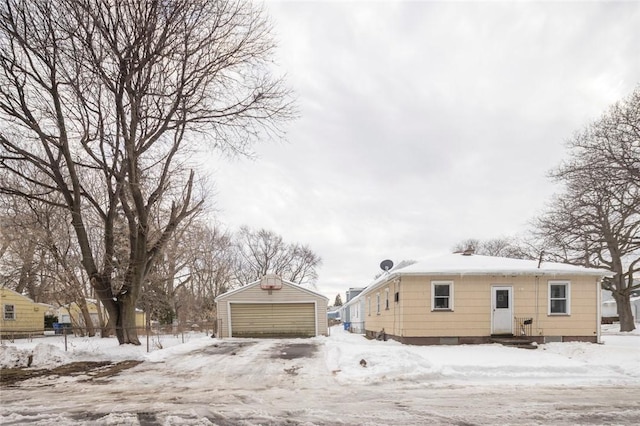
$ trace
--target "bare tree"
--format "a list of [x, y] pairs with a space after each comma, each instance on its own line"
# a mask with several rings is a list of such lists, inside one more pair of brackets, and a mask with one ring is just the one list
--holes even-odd
[[254, 281], [269, 273], [274, 273], [289, 281], [300, 284], [313, 283], [317, 278], [316, 268], [321, 265], [321, 260], [308, 246], [297, 244], [289, 244], [284, 242], [283, 238], [273, 232], [264, 229], [253, 230], [244, 225], [237, 234], [235, 239], [236, 257], [235, 273], [237, 281], [242, 284]]
[[603, 279], [603, 288], [610, 290], [616, 302], [622, 332], [635, 329], [630, 302], [632, 292], [640, 288], [640, 281], [635, 280], [640, 270], [640, 88], [626, 99], [614, 105], [600, 118], [575, 135], [567, 142], [572, 156], [551, 175], [556, 179], [566, 184], [565, 191], [554, 199], [549, 210], [538, 222], [538, 232], [545, 240], [546, 248], [560, 260], [581, 265], [604, 268], [612, 272], [615, 276]]
[[37, 219], [29, 204], [22, 201], [4, 196], [0, 197], [2, 234], [4, 240], [1, 261], [1, 272], [2, 285], [8, 287], [21, 294], [26, 294], [36, 302], [44, 302], [51, 283], [46, 272], [47, 264], [47, 254], [40, 241], [46, 235], [39, 226]]
[[488, 256], [502, 257], [524, 259], [535, 259], [538, 255], [538, 249], [532, 244], [521, 241], [514, 238], [504, 237], [484, 240], [474, 239], [468, 239], [460, 242], [453, 247], [453, 252], [462, 252], [468, 250], [472, 250], [476, 254]]
[[198, 249], [190, 264], [190, 268], [192, 276], [192, 288], [199, 305], [199, 311], [205, 314], [205, 320], [215, 319], [216, 315], [214, 299], [232, 288], [234, 284], [234, 276], [233, 272], [234, 258], [231, 235], [220, 226], [201, 223], [195, 227], [194, 240], [198, 242]]
[[6, 257], [2, 259], [2, 269], [8, 274], [4, 278], [4, 283], [19, 293], [27, 293], [34, 301], [50, 303], [56, 302], [59, 306], [68, 305], [73, 302], [77, 304], [83, 317], [82, 329], [76, 329], [83, 334], [85, 330], [89, 336], [95, 335], [94, 325], [91, 319], [87, 305], [88, 287], [79, 268], [79, 254], [72, 236], [72, 231], [61, 212], [47, 204], [18, 198], [9, 198], [5, 196], [0, 198], [0, 204], [4, 208], [2, 217], [4, 233], [9, 239]]
[[[148, 273], [179, 224], [199, 209], [202, 201], [194, 193], [195, 174], [188, 166], [188, 154], [202, 141], [208, 146], [242, 154], [264, 132], [278, 135], [278, 124], [292, 115], [288, 94], [281, 81], [270, 76], [268, 61], [274, 46], [265, 15], [248, 0], [160, 0], [2, 0], [0, 13], [0, 165], [3, 175], [0, 192], [48, 203], [68, 213], [82, 258], [81, 263], [93, 287], [106, 309], [120, 343], [140, 344], [135, 327], [135, 306]], [[119, 220], [126, 226], [125, 259], [117, 259], [116, 228]], [[89, 214], [100, 218], [99, 250], [86, 218]], [[158, 211], [169, 212], [158, 222], [153, 215]]]

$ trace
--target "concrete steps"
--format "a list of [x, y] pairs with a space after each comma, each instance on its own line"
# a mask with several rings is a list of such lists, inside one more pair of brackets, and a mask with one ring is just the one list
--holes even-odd
[[489, 339], [493, 343], [497, 343], [502, 345], [526, 349], [537, 349], [537, 345], [534, 340], [530, 339], [525, 336], [520, 337], [512, 336], [493, 336]]

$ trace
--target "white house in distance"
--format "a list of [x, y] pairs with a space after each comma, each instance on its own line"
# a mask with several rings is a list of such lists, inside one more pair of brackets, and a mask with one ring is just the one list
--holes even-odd
[[310, 337], [328, 334], [327, 308], [329, 299], [325, 296], [274, 275], [267, 275], [262, 279], [218, 296], [215, 300], [217, 308], [217, 323], [218, 337]]
[[345, 328], [354, 333], [363, 334], [364, 332], [364, 299], [358, 297], [364, 290], [364, 288], [350, 288], [346, 292], [346, 301], [340, 308], [340, 314], [345, 326]]
[[[611, 291], [607, 290], [602, 290], [602, 314], [603, 320], [607, 319], [610, 321], [614, 320], [617, 321], [618, 319], [617, 304], [611, 293]], [[632, 314], [635, 322], [638, 322], [640, 317], [640, 291], [635, 291], [630, 298], [631, 308]]]

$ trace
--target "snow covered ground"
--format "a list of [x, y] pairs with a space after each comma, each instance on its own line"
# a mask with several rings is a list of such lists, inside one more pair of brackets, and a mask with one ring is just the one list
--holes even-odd
[[410, 425], [437, 424], [473, 425], [586, 424], [640, 424], [640, 331], [620, 334], [612, 324], [603, 330], [603, 345], [584, 343], [548, 343], [533, 351], [496, 345], [410, 346], [391, 341], [370, 341], [333, 326], [330, 336], [310, 339], [215, 339], [199, 334], [153, 338], [148, 353], [147, 347], [119, 346], [115, 339], [69, 338], [66, 352], [61, 335], [29, 340], [4, 341], [0, 347], [0, 367], [26, 366], [31, 354], [31, 369], [46, 368], [78, 361], [107, 361], [140, 360], [141, 364], [109, 378], [86, 375], [37, 377], [1, 389], [0, 424], [64, 425], [69, 424], [104, 425]]

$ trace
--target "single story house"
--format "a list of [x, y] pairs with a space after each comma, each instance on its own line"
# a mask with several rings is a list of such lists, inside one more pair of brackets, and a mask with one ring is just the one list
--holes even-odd
[[218, 296], [215, 300], [217, 308], [217, 336], [222, 338], [231, 337], [310, 337], [328, 334], [327, 308], [329, 299], [325, 296], [274, 275], [266, 275], [262, 279]]
[[429, 258], [398, 269], [392, 269], [380, 277], [361, 293], [365, 301], [365, 334], [370, 337], [378, 337], [382, 332], [389, 338], [412, 344], [457, 344], [490, 342], [495, 337], [526, 336], [532, 341], [540, 343], [554, 341], [600, 341], [601, 278], [610, 275], [607, 271], [556, 263], [475, 255], [465, 252]]
[[[57, 309], [58, 322], [62, 324], [70, 324], [74, 327], [79, 327], [83, 328], [87, 325], [84, 317], [82, 314], [80, 306], [76, 301], [62, 306]], [[86, 307], [94, 327], [98, 328], [101, 326], [100, 322], [100, 318], [102, 318], [106, 321], [109, 317], [108, 313], [104, 307], [95, 299], [88, 298], [85, 299]], [[141, 328], [146, 327], [146, 316], [143, 310], [136, 308], [136, 327]]]
[[44, 319], [45, 315], [49, 309], [49, 305], [35, 302], [31, 299], [5, 287], [0, 287], [0, 306], [2, 306], [2, 317], [0, 320], [0, 335], [5, 336], [11, 335], [16, 336], [35, 334], [44, 334]]

